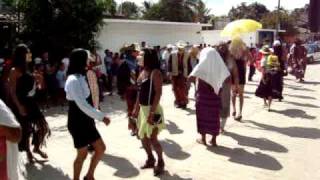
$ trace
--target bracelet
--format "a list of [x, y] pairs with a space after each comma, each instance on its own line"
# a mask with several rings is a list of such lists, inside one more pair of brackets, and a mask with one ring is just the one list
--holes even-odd
[[149, 111], [151, 112], [149, 113], [153, 115], [155, 113], [153, 111]]

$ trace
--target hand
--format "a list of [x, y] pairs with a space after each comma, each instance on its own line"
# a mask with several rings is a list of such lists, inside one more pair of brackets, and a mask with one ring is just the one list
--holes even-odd
[[110, 119], [108, 117], [104, 117], [103, 121], [107, 127], [110, 123]]
[[27, 116], [27, 112], [25, 108], [22, 106], [20, 106], [18, 110], [19, 110], [19, 114], [24, 117]]
[[135, 108], [132, 113], [132, 117], [135, 118], [137, 118], [139, 114], [139, 109], [137, 108]]
[[152, 113], [150, 113], [148, 117], [147, 123], [151, 125], [154, 125], [153, 118], [154, 118], [154, 114]]

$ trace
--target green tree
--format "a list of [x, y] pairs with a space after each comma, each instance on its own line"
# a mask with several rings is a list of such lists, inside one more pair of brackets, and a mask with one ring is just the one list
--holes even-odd
[[232, 7], [232, 9], [230, 10], [228, 15], [233, 22], [233, 20], [242, 19], [253, 19], [259, 21], [263, 18], [265, 14], [269, 13], [269, 10], [262, 4], [256, 2], [249, 5], [245, 4], [247, 3], [242, 3], [238, 6], [236, 7]]
[[122, 11], [118, 13], [120, 14], [121, 12], [122, 14], [125, 18], [131, 19], [134, 18], [138, 18], [139, 14], [139, 9], [137, 5], [133, 2], [126, 1], [121, 4], [120, 3], [119, 10], [120, 11]]
[[154, 3], [154, 4], [147, 2], [144, 3], [144, 7], [143, 16], [144, 19], [153, 20], [174, 21], [177, 22], [200, 22], [207, 18], [209, 11], [205, 6], [205, 4], [200, 0], [174, 0], [176, 1], [168, 0], [161, 0], [157, 3]]
[[59, 56], [61, 52], [67, 49], [68, 50], [79, 47], [84, 48], [90, 48], [97, 45], [94, 39], [100, 28], [103, 23], [104, 14], [108, 9], [113, 0], [56, 0], [20, 0], [19, 5], [21, 8], [24, 15], [23, 21], [24, 29], [23, 28], [24, 39], [32, 42], [32, 47], [36, 50], [49, 50], [49, 53]]
[[261, 23], [262, 23], [264, 28], [267, 28], [276, 29], [278, 25], [278, 15], [279, 17], [280, 25], [280, 29], [285, 30], [289, 33], [291, 34], [295, 34], [297, 33], [296, 24], [295, 26], [296, 20], [288, 11], [284, 9], [280, 9], [279, 13], [279, 15], [277, 10], [271, 12], [267, 14], [262, 18]]

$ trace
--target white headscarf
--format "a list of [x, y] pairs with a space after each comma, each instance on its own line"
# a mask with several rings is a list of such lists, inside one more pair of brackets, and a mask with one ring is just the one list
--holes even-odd
[[[23, 179], [22, 176], [22, 171], [23, 166], [22, 165], [22, 161], [19, 155], [18, 145], [9, 141], [6, 142], [7, 148], [7, 164], [8, 176], [9, 180], [19, 180]], [[0, 100], [0, 125], [13, 128], [19, 128], [20, 126], [16, 120], [15, 116], [14, 115], [1, 99]]]
[[190, 75], [191, 76], [199, 78], [207, 83], [213, 87], [216, 94], [218, 95], [223, 83], [230, 75], [230, 73], [220, 55], [214, 48], [209, 47], [204, 49], [203, 49], [200, 54], [200, 58], [199, 63], [193, 70]]

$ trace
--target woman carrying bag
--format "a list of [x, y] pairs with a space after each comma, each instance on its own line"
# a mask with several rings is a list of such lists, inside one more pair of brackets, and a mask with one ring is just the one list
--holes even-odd
[[[140, 169], [154, 168], [154, 175], [157, 176], [163, 174], [164, 170], [164, 166], [163, 153], [162, 147], [158, 140], [158, 135], [165, 127], [163, 112], [162, 108], [159, 103], [162, 93], [162, 75], [160, 69], [160, 65], [158, 57], [156, 51], [151, 49], [144, 49], [143, 66], [143, 70], [138, 79], [139, 87], [140, 87], [138, 96], [134, 112], [134, 117], [138, 117], [137, 128], [138, 126], [138, 137], [141, 139], [143, 147], [147, 154], [148, 158], [145, 164]], [[155, 165], [155, 159], [152, 153], [152, 147], [156, 151], [158, 158], [158, 162], [156, 167]]]

